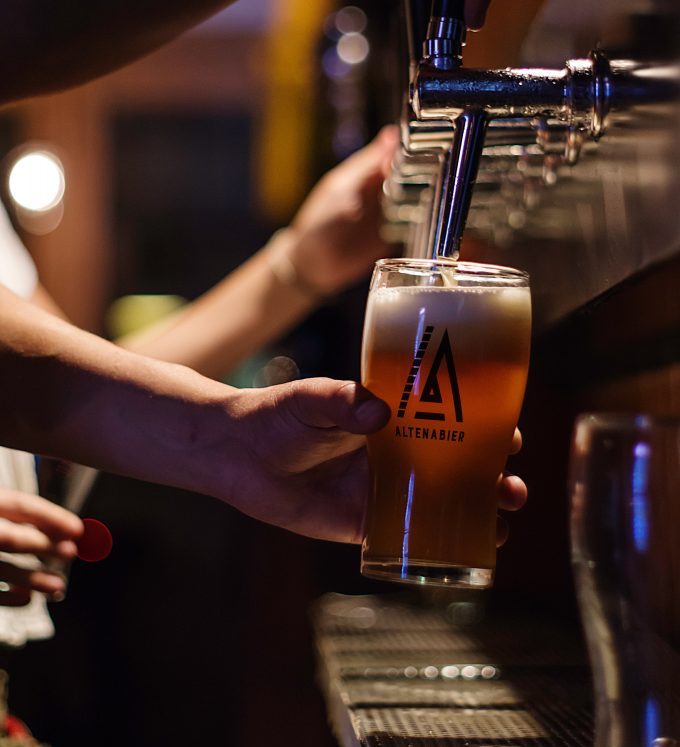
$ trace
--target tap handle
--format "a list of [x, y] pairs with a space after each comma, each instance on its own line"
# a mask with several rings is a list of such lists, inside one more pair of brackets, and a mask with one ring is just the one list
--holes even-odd
[[455, 121], [454, 138], [450, 149], [443, 155], [435, 199], [430, 236], [434, 256], [458, 257], [461, 240], [465, 227], [484, 144], [488, 117], [482, 109], [466, 109]]
[[421, 60], [423, 44], [426, 37], [430, 16], [430, 2], [427, 0], [403, 0], [403, 5], [408, 45], [409, 57], [412, 65], [417, 64]]
[[423, 46], [423, 61], [440, 69], [454, 69], [462, 65], [462, 48], [465, 44], [466, 28], [464, 14], [464, 0], [433, 0], [427, 33]]
[[465, 21], [464, 10], [465, 5], [464, 0], [433, 0], [431, 8], [431, 16], [452, 18], [463, 22]]

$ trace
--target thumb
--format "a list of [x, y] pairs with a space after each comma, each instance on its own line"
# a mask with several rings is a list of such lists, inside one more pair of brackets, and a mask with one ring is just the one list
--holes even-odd
[[309, 427], [324, 429], [338, 428], [351, 433], [364, 434], [377, 430], [387, 423], [390, 413], [388, 406], [359, 384], [351, 381], [341, 381], [325, 378], [296, 380], [289, 384], [289, 395], [287, 403], [293, 416], [301, 423]]
[[400, 134], [398, 125], [386, 125], [379, 132], [374, 141], [376, 145], [379, 149], [381, 161], [381, 171], [383, 176], [387, 176], [390, 170], [392, 161], [400, 143]]
[[388, 176], [391, 170], [392, 162], [400, 142], [400, 135], [398, 126], [394, 125], [385, 125], [364, 150], [365, 154], [367, 170], [367, 175], [379, 179], [379, 183]]
[[365, 146], [348, 157], [341, 165], [343, 175], [348, 179], [357, 180], [382, 180], [388, 171], [393, 157], [399, 143], [399, 128], [395, 125], [388, 125], [383, 127], [377, 135]]

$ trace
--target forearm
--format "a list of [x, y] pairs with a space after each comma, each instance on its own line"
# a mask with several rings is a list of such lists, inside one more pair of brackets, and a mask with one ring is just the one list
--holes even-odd
[[117, 340], [119, 344], [127, 349], [155, 358], [185, 365], [207, 376], [216, 378], [226, 373], [265, 345], [283, 334], [321, 302], [321, 296], [303, 284], [286, 281], [283, 272], [275, 268], [285, 267], [286, 257], [294, 253], [295, 234], [291, 230], [278, 233], [269, 245], [259, 252], [204, 295], [169, 318], [136, 334]]
[[[132, 354], [54, 318], [0, 288], [0, 440], [2, 444], [55, 456], [144, 479], [189, 488], [230, 499], [226, 478], [231, 452], [230, 389], [179, 366], [151, 360]], [[214, 452], [219, 443], [220, 456]]]
[[79, 84], [124, 65], [160, 46], [228, 4], [231, 0], [85, 0], [3, 0], [0, 4], [0, 29], [6, 30], [1, 34], [0, 55], [0, 105], [24, 97], [55, 91]]

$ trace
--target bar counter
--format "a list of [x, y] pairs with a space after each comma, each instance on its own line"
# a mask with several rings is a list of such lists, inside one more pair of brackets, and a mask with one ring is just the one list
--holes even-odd
[[464, 745], [534, 747], [592, 747], [592, 696], [590, 674], [577, 620], [530, 607], [486, 610], [470, 596], [430, 607], [400, 593], [392, 595], [360, 596], [327, 595], [318, 600], [312, 614], [319, 665], [319, 679], [326, 701], [330, 723], [341, 747], [460, 747]]

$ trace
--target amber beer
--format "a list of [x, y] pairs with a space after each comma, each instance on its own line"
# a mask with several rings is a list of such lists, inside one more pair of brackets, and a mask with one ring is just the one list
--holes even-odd
[[387, 426], [367, 439], [372, 485], [362, 557], [363, 575], [413, 583], [484, 588], [492, 584], [495, 555], [497, 495], [494, 489], [507, 457], [524, 394], [530, 349], [531, 305], [527, 274], [507, 268], [459, 262], [402, 259], [378, 261], [371, 285], [365, 321], [362, 358], [363, 385], [390, 404], [392, 414]]

